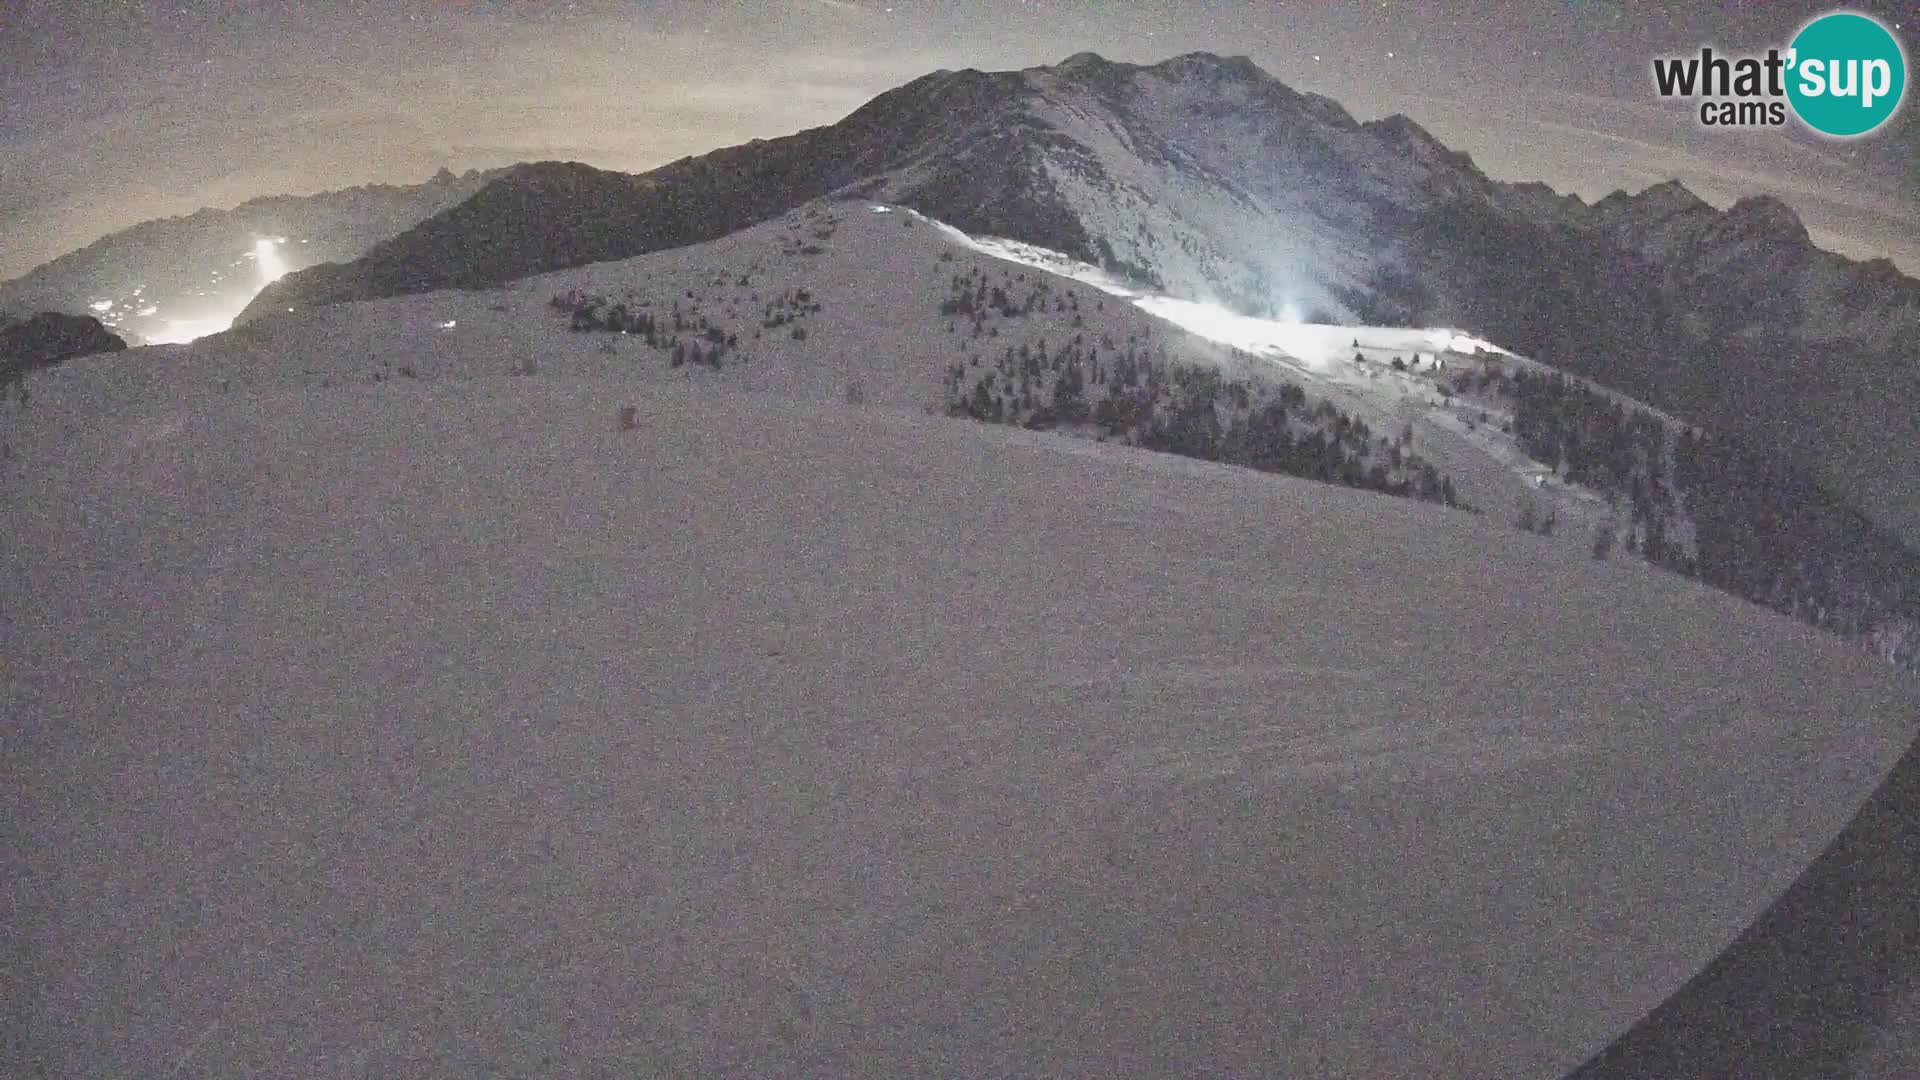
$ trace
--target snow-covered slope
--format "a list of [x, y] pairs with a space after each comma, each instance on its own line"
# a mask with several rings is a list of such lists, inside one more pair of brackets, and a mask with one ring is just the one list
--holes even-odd
[[[1499, 406], [1442, 400], [1437, 362], [1476, 363], [1475, 352], [1518, 366], [1527, 361], [1450, 329], [1333, 326], [1254, 319], [1149, 289], [1055, 251], [1004, 239], [977, 238], [908, 210], [856, 201], [815, 201], [775, 220], [714, 242], [533, 277], [487, 292], [450, 291], [281, 313], [182, 350], [144, 350], [138, 376], [122, 374], [90, 391], [68, 383], [82, 418], [110, 406], [90, 395], [232, 390], [290, 380], [309, 385], [388, 379], [469, 378], [517, 370], [530, 358], [545, 375], [617, 374], [647, 383], [716, 383], [820, 402], [842, 401], [853, 386], [874, 405], [920, 411], [942, 407], [941, 376], [955, 362], [973, 367], [1004, 352], [1080, 340], [1153, 349], [1170, 361], [1198, 364], [1244, 378], [1293, 381], [1383, 433], [1413, 432], [1409, 446], [1451, 475], [1465, 501], [1507, 517], [1522, 498], [1562, 509], [1561, 542], [1577, 552], [1606, 508], [1564, 487], [1542, 488], [1542, 471], [1502, 433]], [[1048, 302], [1011, 318], [990, 318], [981, 334], [940, 307], [962, 275], [978, 275], [1021, 297], [1043, 278], [1055, 283]], [[660, 330], [654, 347], [637, 334], [574, 333], [551, 301], [573, 295], [652, 316]], [[711, 354], [718, 336], [721, 367], [671, 366], [669, 336]], [[55, 416], [67, 407], [44, 394], [41, 409]], [[670, 332], [676, 311], [687, 322], [683, 332]], [[1393, 370], [1396, 358], [1412, 364], [1414, 371]]]
[[[21, 1026], [9, 1071], [26, 1075], [239, 1074], [1165, 1075], [1169, 1073], [1555, 1075], [1592, 1052], [1716, 953], [1838, 829], [1913, 732], [1912, 690], [1821, 636], [1679, 580], [1618, 565], [1575, 564], [1486, 522], [1433, 507], [1007, 428], [726, 389], [553, 376], [261, 387], [186, 399], [150, 392], [3, 465], [4, 594], [7, 868]], [[108, 363], [96, 357], [36, 376], [49, 401]]]
[[[617, 374], [643, 384], [718, 384], [805, 400], [840, 401], [855, 381], [876, 406], [917, 411], [940, 407], [942, 372], [954, 360], [1027, 343], [1095, 334], [1163, 340], [1178, 356], [1227, 368], [1250, 361], [1093, 288], [1062, 282], [1085, 299], [1080, 319], [1050, 307], [1003, 321], [978, 337], [939, 309], [956, 275], [976, 271], [1013, 290], [1042, 276], [1026, 267], [955, 242], [957, 234], [916, 215], [862, 202], [819, 201], [717, 241], [527, 278], [493, 290], [440, 292], [273, 314], [185, 349], [141, 349], [137, 369], [80, 377], [47, 393], [74, 395], [75, 416], [85, 417], [128, 395], [217, 393], [289, 382], [311, 385], [416, 377], [422, 380], [483, 377], [519, 370], [530, 359], [544, 376]], [[571, 332], [569, 311], [554, 308], [555, 299], [577, 296], [654, 317], [660, 331], [653, 347], [639, 334]], [[669, 339], [711, 353], [716, 332], [723, 345], [717, 371], [696, 361], [675, 368]], [[48, 396], [46, 417], [67, 408]], [[686, 325], [673, 329], [676, 311]]]
[[[133, 395], [234, 391], [286, 382], [323, 386], [362, 381], [488, 377], [532, 366], [543, 375], [617, 374], [646, 385], [717, 384], [825, 403], [860, 396], [876, 407], [970, 414], [1169, 449], [1183, 440], [1170, 434], [1195, 397], [1166, 390], [1181, 365], [1222, 373], [1215, 413], [1231, 461], [1451, 502], [1542, 531], [1571, 559], [1617, 547], [1857, 639], [1886, 657], [1910, 663], [1917, 632], [1914, 559], [1805, 483], [1796, 489], [1793, 533], [1766, 530], [1774, 511], [1746, 504], [1748, 491], [1787, 488], [1764, 468], [1713, 478], [1718, 492], [1677, 488], [1683, 422], [1612, 392], [1571, 380], [1595, 404], [1621, 418], [1540, 439], [1541, 417], [1564, 425], [1558, 404], [1524, 416], [1516, 379], [1560, 379], [1551, 369], [1451, 327], [1338, 326], [1262, 319], [1163, 293], [1039, 245], [969, 234], [906, 209], [858, 200], [815, 200], [767, 223], [704, 244], [541, 275], [485, 291], [447, 291], [271, 314], [185, 350], [142, 350], [137, 371], [63, 382], [39, 392], [35, 413], [77, 425]], [[1290, 387], [1305, 392], [1292, 411], [1295, 438], [1336, 437], [1355, 425], [1341, 464], [1322, 467], [1312, 447], [1277, 465], [1265, 443], [1235, 458], [1230, 427], [1259, 442], [1258, 416]], [[1046, 415], [1065, 360], [1086, 378], [1081, 423]], [[1136, 362], [1156, 364], [1160, 383], [1142, 409], [1114, 371]], [[1707, 565], [1697, 542], [1703, 498], [1718, 542]], [[1589, 447], [1582, 465], [1544, 446], [1570, 438]], [[1203, 433], [1197, 456], [1223, 459]]]
[[[1010, 397], [1017, 380], [993, 372], [1000, 359], [1067, 348], [1198, 365], [1247, 383], [1292, 383], [1395, 444], [1380, 450], [1436, 467], [1464, 503], [1510, 523], [1521, 513], [1556, 523], [1551, 539], [1570, 557], [1586, 557], [1599, 531], [1631, 537], [1630, 507], [1562, 479], [1522, 450], [1513, 432], [1514, 402], [1499, 392], [1468, 393], [1460, 379], [1474, 373], [1544, 372], [1541, 365], [1454, 329], [1331, 325], [1260, 319], [1166, 294], [1056, 251], [1003, 238], [975, 237], [912, 211], [858, 200], [816, 200], [774, 220], [710, 243], [546, 274], [485, 291], [448, 291], [265, 315], [234, 332], [205, 339], [190, 350], [143, 349], [136, 372], [117, 372], [105, 384], [73, 379], [43, 391], [35, 412], [81, 424], [128, 395], [233, 391], [285, 382], [326, 386], [361, 381], [482, 377], [534, 367], [546, 375], [616, 374], [647, 384], [721, 384], [824, 403], [859, 394], [877, 407], [944, 411], [955, 398], [942, 385], [957, 376], [959, 397], [983, 379]], [[1010, 314], [984, 303], [977, 320], [950, 310], [961, 279], [1010, 293]], [[650, 320], [656, 335], [571, 332], [573, 309], [584, 309], [597, 325], [614, 317]], [[1668, 538], [1686, 548], [1688, 524], [1677, 520]]]
[[[1077, 335], [1247, 377], [1276, 371], [1356, 410], [1404, 410], [1472, 499], [1527, 481], [1384, 357], [1472, 344], [1440, 330], [1353, 327], [1360, 363], [1330, 328], [1224, 321], [1046, 253], [968, 237], [893, 208], [819, 203], [714, 243], [552, 274], [486, 292], [445, 292], [278, 314], [198, 343], [80, 359], [30, 375], [32, 405], [0, 414], [1, 633], [11, 666], [0, 692], [13, 956], [22, 1021], [0, 1071], [52, 1075], [628, 1074], [847, 1075], [1054, 1074], [1556, 1075], [1599, 1050], [1729, 943], [1835, 835], [1916, 732], [1913, 688], [1834, 640], [1671, 575], [1587, 560], [1487, 517], [1099, 443], [937, 416], [948, 366]], [[650, 316], [657, 336], [569, 330], [585, 295]], [[956, 280], [1006, 290], [1010, 313], [943, 314]], [[722, 359], [672, 366], [670, 336]]]

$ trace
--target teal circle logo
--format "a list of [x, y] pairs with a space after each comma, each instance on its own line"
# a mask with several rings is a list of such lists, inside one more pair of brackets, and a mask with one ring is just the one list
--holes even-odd
[[1907, 65], [1903, 47], [1888, 28], [1874, 18], [1850, 12], [1838, 12], [1819, 17], [1803, 27], [1790, 45], [1787, 95], [1796, 114], [1813, 129], [1830, 136], [1846, 138], [1863, 135], [1880, 127], [1898, 111], [1906, 89]]

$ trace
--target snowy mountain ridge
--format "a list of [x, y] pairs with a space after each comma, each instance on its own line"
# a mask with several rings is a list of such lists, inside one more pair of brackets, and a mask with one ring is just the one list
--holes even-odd
[[548, 271], [717, 239], [825, 195], [856, 196], [913, 208], [977, 236], [1004, 236], [1064, 253], [1189, 301], [1214, 303], [1252, 317], [1375, 325], [1455, 326], [1737, 438], [1790, 448], [1804, 466], [1913, 543], [1920, 543], [1920, 504], [1903, 478], [1920, 469], [1920, 441], [1874, 437], [1920, 412], [1920, 285], [1883, 261], [1856, 263], [1812, 246], [1791, 211], [1772, 199], [1748, 199], [1722, 213], [1670, 183], [1588, 204], [1537, 185], [1496, 183], [1405, 117], [1358, 123], [1334, 102], [1294, 91], [1243, 59], [1196, 53], [1152, 65], [1121, 64], [1080, 53], [1068, 64], [1008, 72], [939, 71], [888, 91], [833, 125], [683, 159], [636, 178], [561, 162], [518, 166], [467, 201], [345, 263], [309, 268], [269, 287], [243, 315], [456, 287], [481, 288]]
[[[855, 396], [876, 407], [1018, 424], [1472, 508], [1550, 539], [1571, 560], [1621, 553], [1690, 575], [1848, 637], [1901, 664], [1920, 661], [1920, 562], [1798, 477], [1714, 441], [1675, 417], [1456, 329], [1337, 325], [1261, 319], [1174, 296], [1036, 244], [973, 235], [902, 206], [824, 199], [716, 241], [522, 279], [493, 290], [438, 292], [274, 314], [179, 350], [143, 350], [105, 383], [35, 388], [35, 414], [76, 424], [129, 407], [121, 396], [242, 391], [288, 382], [309, 387], [507, 375], [598, 376], [690, 389], [709, 384], [829, 406]], [[1791, 529], [1747, 492], [1793, 492]]]
[[[764, 170], [754, 192], [690, 188], [686, 197], [721, 203], [749, 199], [751, 221], [720, 206], [709, 213], [742, 226], [842, 188], [917, 209], [969, 231], [1032, 241], [1153, 282], [1178, 297], [1218, 302], [1247, 314], [1314, 313], [1349, 321], [1389, 275], [1426, 254], [1416, 233], [1467, 204], [1528, 227], [1562, 227], [1640, 258], [1667, 284], [1741, 268], [1749, 276], [1788, 274], [1814, 310], [1776, 327], [1807, 341], [1853, 341], [1880, 351], [1900, 345], [1920, 314], [1920, 284], [1813, 249], [1796, 217], [1775, 199], [1745, 199], [1723, 214], [1670, 181], [1633, 196], [1617, 194], [1592, 205], [1529, 185], [1496, 183], [1403, 115], [1360, 124], [1333, 100], [1294, 91], [1244, 58], [1192, 53], [1152, 65], [1120, 64], [1083, 52], [1058, 65], [1014, 72], [940, 71], [883, 94], [836, 125], [674, 163], [647, 175], [651, 181], [567, 229], [601, 224], [614, 234], [597, 259], [639, 254], [651, 243], [693, 242], [715, 236], [617, 236], [649, 197], [675, 197], [680, 185], [725, 171]], [[529, 251], [518, 265], [493, 267], [477, 282], [459, 268], [416, 258], [414, 282], [371, 282], [346, 294], [358, 299], [444, 284], [495, 283], [553, 267]], [[526, 167], [499, 180], [527, 188], [518, 209], [538, 214], [543, 195], [578, 196], [552, 187], [550, 167]], [[327, 287], [303, 296], [296, 280], [260, 306], [327, 302]], [[1870, 286], [1848, 323], [1835, 318], [1829, 302]], [[1748, 260], [1755, 239], [1771, 241], [1770, 261]], [[410, 258], [404, 242], [390, 256]]]

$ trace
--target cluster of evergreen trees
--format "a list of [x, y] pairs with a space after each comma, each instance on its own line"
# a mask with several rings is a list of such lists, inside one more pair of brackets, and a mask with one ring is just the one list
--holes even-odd
[[1451, 480], [1411, 451], [1408, 439], [1376, 437], [1367, 426], [1323, 400], [1312, 405], [1298, 384], [1227, 378], [1214, 368], [1170, 361], [1164, 345], [1150, 346], [1131, 338], [1122, 346], [1105, 337], [1097, 345], [1076, 334], [1050, 350], [1044, 337], [1036, 345], [1007, 346], [990, 366], [976, 353], [948, 368], [945, 385], [948, 414], [1036, 429], [1065, 428], [1154, 450], [1470, 509], [1457, 497]]
[[820, 312], [821, 306], [810, 291], [804, 288], [785, 290], [778, 296], [764, 305], [761, 324], [764, 329], [775, 329], [803, 318]]
[[[677, 299], [664, 317], [595, 295], [569, 290], [550, 299], [550, 306], [570, 316], [569, 329], [575, 332], [599, 332], [624, 334], [642, 339], [649, 348], [666, 352], [671, 367], [693, 364], [719, 369], [725, 356], [739, 348], [738, 336], [712, 324], [698, 309], [684, 310]], [[791, 298], [783, 297], [783, 305]]]
[[949, 295], [938, 307], [942, 316], [967, 319], [972, 324], [971, 336], [977, 337], [986, 332], [988, 315], [997, 314], [1004, 319], [1016, 319], [1047, 311], [1072, 315], [1073, 327], [1083, 325], [1079, 296], [1072, 289], [1055, 289], [1045, 275], [1035, 273], [1030, 281], [1027, 272], [1002, 273], [998, 282], [990, 281], [987, 272], [977, 267], [964, 274], [952, 275]]
[[1675, 496], [1671, 467], [1673, 443], [1667, 423], [1645, 409], [1631, 408], [1584, 383], [1556, 373], [1544, 374], [1522, 370], [1509, 375], [1490, 369], [1463, 379], [1460, 391], [1494, 390], [1510, 398], [1514, 408], [1512, 433], [1522, 451], [1566, 481], [1604, 494], [1611, 505], [1627, 507], [1625, 543], [1629, 551], [1644, 554], [1647, 560], [1692, 574], [1691, 557], [1678, 540], [1683, 511]]
[[787, 221], [788, 232], [796, 234], [805, 229], [810, 230], [811, 240], [794, 235], [782, 239], [781, 254], [791, 256], [799, 255], [817, 256], [825, 253], [824, 243], [833, 239], [837, 226], [837, 220], [830, 215], [823, 215], [818, 207], [809, 207], [802, 220], [789, 217]]
[[[1848, 638], [1868, 638], [1901, 621], [1920, 619], [1920, 557], [1821, 487], [1807, 473], [1766, 450], [1719, 437], [1688, 434], [1677, 440], [1675, 473], [1691, 515], [1698, 555], [1698, 576], [1708, 583]], [[1910, 650], [1907, 656], [1889, 658], [1920, 668]]]
[[1658, 417], [1642, 409], [1629, 409], [1579, 381], [1560, 375], [1481, 376], [1487, 382], [1504, 377], [1515, 406], [1514, 433], [1523, 451], [1568, 479], [1632, 508], [1624, 545], [1642, 558], [1844, 637], [1869, 642], [1887, 659], [1920, 669], [1920, 557], [1821, 487], [1809, 474], [1763, 447], [1689, 429], [1675, 433]]

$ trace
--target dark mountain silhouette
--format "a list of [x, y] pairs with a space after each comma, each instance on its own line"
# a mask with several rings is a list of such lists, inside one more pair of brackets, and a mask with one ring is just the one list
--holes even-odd
[[95, 317], [43, 312], [19, 321], [0, 319], [0, 375], [15, 375], [93, 353], [122, 351], [127, 348], [126, 341], [109, 332]]

